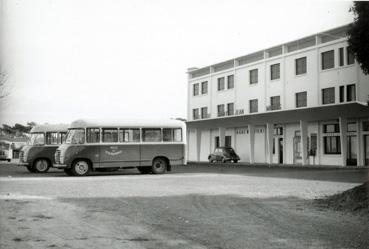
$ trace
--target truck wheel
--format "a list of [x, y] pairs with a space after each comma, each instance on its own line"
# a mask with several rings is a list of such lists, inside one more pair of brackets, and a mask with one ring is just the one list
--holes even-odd
[[142, 174], [148, 174], [152, 172], [152, 168], [150, 167], [137, 167], [138, 171]]
[[89, 163], [85, 160], [78, 160], [74, 162], [71, 168], [71, 171], [74, 176], [84, 176], [88, 175], [89, 171], [90, 171], [90, 167]]
[[168, 165], [167, 166], [167, 161], [163, 158], [158, 158], [154, 159], [153, 163], [151, 169], [152, 167], [152, 173], [155, 174], [161, 174], [165, 173], [166, 170]]
[[37, 159], [34, 163], [33, 168], [36, 173], [45, 173], [49, 170], [50, 166], [50, 164], [48, 160], [44, 159]]

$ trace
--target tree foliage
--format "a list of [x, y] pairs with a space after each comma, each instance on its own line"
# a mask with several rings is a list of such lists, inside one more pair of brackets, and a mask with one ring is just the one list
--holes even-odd
[[354, 21], [350, 26], [348, 33], [349, 38], [348, 40], [349, 46], [356, 59], [365, 75], [369, 74], [369, 2], [355, 1], [349, 11], [355, 14]]
[[30, 132], [30, 130], [37, 124], [34, 122], [28, 122], [27, 125], [24, 125], [17, 123], [13, 126], [12, 126], [5, 124], [2, 125], [2, 128], [0, 128], [2, 134], [4, 134], [14, 136], [20, 136]]

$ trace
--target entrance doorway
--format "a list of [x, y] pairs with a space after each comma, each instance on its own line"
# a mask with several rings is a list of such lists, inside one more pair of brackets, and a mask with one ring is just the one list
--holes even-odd
[[301, 134], [299, 130], [297, 131], [295, 131], [295, 135], [293, 139], [293, 152], [294, 156], [293, 159], [294, 164], [298, 163], [302, 163], [302, 158], [301, 141]]
[[350, 166], [356, 166], [357, 164], [357, 136], [353, 135], [347, 137], [347, 165]]
[[225, 136], [225, 147], [231, 147], [231, 138], [233, 137], [229, 136]]
[[283, 138], [278, 138], [279, 152], [279, 157], [278, 161], [279, 159], [279, 164], [283, 164]]

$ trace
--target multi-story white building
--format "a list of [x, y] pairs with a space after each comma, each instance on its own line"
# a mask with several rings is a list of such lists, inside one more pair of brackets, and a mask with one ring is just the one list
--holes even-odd
[[202, 68], [189, 68], [188, 73], [188, 161], [207, 161], [209, 153], [219, 146], [232, 146], [240, 156], [242, 162], [257, 163], [319, 165], [369, 165], [369, 76], [365, 76], [349, 50], [346, 35], [348, 26], [343, 26], [250, 54]]

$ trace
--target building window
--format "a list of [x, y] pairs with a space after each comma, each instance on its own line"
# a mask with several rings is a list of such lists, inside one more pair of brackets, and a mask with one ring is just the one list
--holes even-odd
[[197, 83], [193, 85], [193, 96], [195, 96], [199, 95], [199, 84]]
[[356, 127], [356, 123], [354, 122], [350, 123], [348, 123], [347, 126], [347, 132], [356, 132], [357, 131]]
[[193, 120], [199, 119], [199, 109], [197, 108], [195, 109], [193, 109]]
[[306, 107], [307, 105], [307, 92], [305, 91], [306, 92], [302, 92], [296, 93], [296, 106], [297, 108], [302, 107]]
[[208, 92], [208, 82], [206, 81], [204, 82], [202, 82], [201, 85], [201, 94], [207, 94]]
[[274, 96], [270, 98], [271, 102], [271, 104], [270, 109], [273, 110], [277, 110], [281, 109], [280, 100], [280, 96]]
[[325, 136], [324, 139], [324, 153], [327, 154], [341, 154], [340, 137], [338, 136]]
[[258, 99], [253, 99], [249, 101], [249, 106], [250, 110], [249, 111], [250, 113], [254, 113], [258, 112]]
[[229, 136], [225, 136], [225, 147], [231, 147], [232, 146], [231, 143], [231, 138], [233, 137]]
[[227, 88], [230, 89], [234, 88], [234, 75], [231, 75], [227, 76]]
[[362, 130], [365, 131], [369, 131], [369, 121], [363, 121], [362, 124]]
[[322, 103], [324, 104], [328, 104], [335, 103], [335, 88], [333, 87], [329, 88], [322, 89]]
[[299, 58], [295, 60], [296, 74], [297, 75], [305, 74], [307, 70], [306, 67], [307, 69], [307, 61], [306, 57], [301, 57], [303, 58]]
[[339, 125], [340, 124], [325, 124], [323, 127], [323, 132], [326, 133], [338, 133], [340, 132]]
[[346, 88], [347, 96], [347, 102], [354, 101], [356, 100], [356, 89], [355, 84], [350, 84], [352, 85], [348, 85], [346, 86], [347, 90]]
[[227, 114], [230, 115], [234, 115], [234, 103], [228, 103], [227, 106]]
[[344, 48], [342, 47], [343, 48], [339, 48], [339, 66], [343, 66], [344, 64]]
[[134, 128], [136, 129], [126, 128], [124, 129], [119, 129], [119, 141], [122, 142], [140, 142], [140, 129]]
[[253, 84], [258, 83], [258, 69], [252, 69], [254, 70], [250, 70], [249, 73], [249, 80], [250, 84]]
[[279, 79], [280, 77], [280, 64], [278, 63], [279, 64], [274, 64], [270, 66], [271, 72], [271, 80]]
[[340, 103], [344, 102], [344, 86], [340, 86], [339, 89], [339, 99]]
[[334, 68], [334, 50], [329, 50], [331, 51], [324, 52], [321, 54], [322, 58], [322, 70], [331, 69], [329, 68]]
[[114, 143], [118, 142], [118, 129], [116, 128], [103, 128], [102, 131], [102, 142], [107, 143]]
[[99, 143], [100, 141], [100, 129], [98, 128], [87, 128], [86, 131], [86, 139], [87, 143]]
[[219, 78], [217, 79], [218, 87], [218, 91], [221, 91], [225, 89], [225, 84], [224, 80], [225, 81], [224, 77]]
[[206, 107], [202, 107], [201, 110], [201, 118], [203, 119], [208, 118], [208, 108]]
[[347, 65], [355, 64], [354, 63], [354, 56], [350, 48], [348, 46], [347, 49]]
[[217, 106], [218, 117], [226, 116], [225, 115], [225, 105], [223, 104]]

